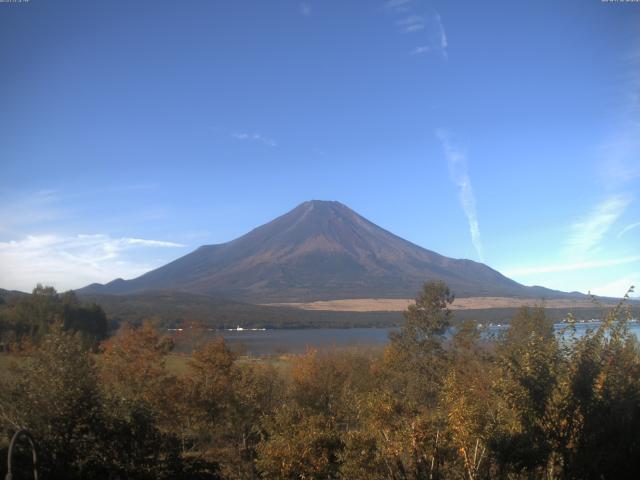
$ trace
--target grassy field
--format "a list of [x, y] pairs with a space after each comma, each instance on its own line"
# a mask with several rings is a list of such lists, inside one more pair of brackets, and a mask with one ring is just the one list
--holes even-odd
[[[593, 308], [595, 304], [589, 299], [559, 299], [547, 300], [528, 298], [491, 297], [468, 297], [464, 298], [456, 298], [450, 308], [454, 310], [474, 310], [516, 308], [523, 306], [536, 306], [541, 305], [547, 308], [563, 308], [567, 309], [578, 308]], [[405, 310], [410, 304], [414, 303], [415, 299], [401, 299], [367, 298], [365, 299], [350, 299], [319, 301], [304, 303], [289, 303], [271, 304], [271, 306], [290, 307], [306, 310], [327, 311], [370, 312], [400, 312]]]
[[[292, 361], [295, 356], [291, 355], [275, 355], [273, 356], [255, 356], [253, 357], [241, 356], [237, 358], [236, 363], [241, 364], [264, 364], [273, 366], [278, 369], [287, 370], [291, 367]], [[166, 368], [172, 375], [181, 376], [187, 374], [189, 370], [188, 363], [190, 359], [190, 355], [180, 354], [169, 354], [166, 358]]]
[[[235, 361], [240, 364], [247, 364], [251, 363], [258, 364], [266, 364], [271, 365], [279, 369], [288, 370], [291, 366], [294, 356], [290, 355], [276, 355], [272, 356], [257, 356], [253, 357], [241, 356]], [[170, 353], [172, 354], [167, 355], [165, 364], [168, 372], [173, 375], [180, 376], [187, 374], [189, 369], [188, 364], [191, 355]], [[0, 353], [0, 381], [4, 381], [11, 380], [14, 374], [11, 369], [11, 365], [17, 365], [26, 360], [28, 356], [6, 353]], [[95, 356], [98, 360], [100, 356]]]
[[188, 355], [174, 354], [169, 354], [166, 359], [166, 367], [169, 372], [174, 375], [181, 376], [188, 372], [188, 363], [190, 356]]
[[0, 356], [0, 380], [7, 380], [11, 379], [12, 375], [11, 369], [11, 365], [19, 362], [25, 357], [11, 354], [3, 353]]

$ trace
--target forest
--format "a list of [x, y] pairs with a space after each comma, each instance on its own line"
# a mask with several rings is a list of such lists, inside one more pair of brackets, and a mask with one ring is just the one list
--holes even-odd
[[[220, 337], [202, 343], [194, 326], [195, 349], [178, 371], [167, 363], [175, 343], [151, 322], [122, 326], [114, 333], [100, 307], [39, 287], [30, 300], [16, 300], [3, 309], [2, 328], [11, 333], [10, 366], [0, 376], [0, 472], [6, 472], [7, 445], [14, 431], [28, 428], [36, 442], [40, 479], [490, 479], [607, 479], [640, 478], [640, 352], [637, 339], [628, 329], [633, 316], [627, 298], [606, 312], [597, 328], [580, 337], [575, 333], [575, 319], [569, 316], [559, 333], [542, 307], [522, 307], [510, 321], [510, 328], [496, 337], [486, 337], [474, 322], [456, 322], [449, 307], [454, 298], [445, 283], [426, 283], [414, 302], [404, 313], [404, 322], [384, 349], [344, 348], [256, 360], [237, 356]], [[29, 478], [30, 458], [26, 449], [19, 452], [13, 478]]]

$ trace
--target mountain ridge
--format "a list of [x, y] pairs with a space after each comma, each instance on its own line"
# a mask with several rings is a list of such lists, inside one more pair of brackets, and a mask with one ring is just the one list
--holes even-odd
[[410, 242], [371, 222], [340, 202], [311, 200], [231, 241], [219, 244], [205, 245], [163, 266], [130, 280], [116, 279], [104, 285], [93, 284], [78, 290], [79, 293], [126, 294], [158, 289], [183, 291], [257, 303], [362, 298], [412, 298], [426, 280], [444, 280], [457, 296], [500, 296], [545, 298], [574, 297], [581, 294], [560, 292], [540, 287], [526, 287], [510, 279], [488, 266], [472, 260], [449, 258]]

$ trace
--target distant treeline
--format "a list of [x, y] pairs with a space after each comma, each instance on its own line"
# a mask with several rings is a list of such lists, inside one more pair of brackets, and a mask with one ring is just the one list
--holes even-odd
[[83, 299], [100, 304], [110, 317], [122, 323], [126, 322], [140, 325], [145, 319], [154, 318], [157, 323], [165, 327], [179, 327], [185, 322], [202, 322], [212, 328], [234, 328], [238, 325], [247, 328], [338, 328], [361, 327], [385, 327], [398, 326], [402, 320], [402, 314], [398, 312], [353, 312], [311, 311], [292, 308], [247, 304], [203, 295], [199, 295], [176, 291], [148, 291], [137, 294], [119, 295], [82, 295]]
[[[137, 328], [125, 327], [101, 344], [99, 356], [91, 352], [81, 334], [55, 323], [20, 357], [9, 378], [0, 385], [0, 461], [5, 461], [7, 440], [18, 428], [27, 428], [35, 436], [41, 461], [41, 479], [390, 479], [394, 480], [485, 479], [640, 479], [640, 346], [627, 327], [632, 312], [624, 302], [607, 312], [598, 328], [578, 338], [570, 316], [560, 339], [544, 309], [521, 308], [501, 336], [491, 342], [481, 338], [475, 322], [460, 323], [453, 337], [446, 336], [452, 320], [450, 292], [443, 283], [430, 283], [404, 313], [404, 324], [383, 351], [333, 350], [256, 363], [234, 357], [222, 338], [198, 345], [182, 372], [168, 369], [166, 362], [173, 343], [147, 323]], [[20, 468], [28, 470], [28, 458], [18, 458]]]
[[48, 332], [52, 325], [57, 324], [65, 331], [78, 332], [88, 341], [93, 343], [105, 339], [109, 330], [109, 325], [106, 314], [100, 306], [92, 302], [80, 302], [73, 292], [58, 294], [54, 288], [37, 285], [30, 295], [22, 294], [9, 294], [8, 298], [0, 297], [0, 349], [5, 349], [13, 345], [18, 345], [24, 342], [38, 341]]
[[[50, 287], [38, 286], [31, 295], [0, 290], [0, 341], [4, 340], [5, 345], [12, 331], [22, 336], [24, 332], [20, 323], [36, 323], [42, 326], [62, 317], [56, 306], [64, 302], [85, 308], [99, 308], [107, 314], [109, 331], [115, 331], [119, 325], [127, 324], [138, 325], [150, 320], [157, 328], [176, 328], [187, 324], [200, 323], [212, 328], [224, 329], [239, 326], [246, 328], [345, 328], [368, 327], [397, 327], [403, 324], [402, 312], [369, 312], [315, 311], [284, 307], [256, 305], [176, 291], [152, 291], [126, 295], [84, 295], [76, 297], [73, 292], [58, 294]], [[485, 324], [490, 323], [508, 323], [518, 312], [518, 308], [494, 308], [490, 309], [456, 310], [451, 322], [456, 323], [468, 321]], [[546, 315], [557, 322], [563, 320], [570, 312], [578, 321], [601, 318], [606, 308], [595, 304], [590, 308], [545, 308]], [[30, 304], [41, 302], [53, 308], [49, 311], [40, 307], [38, 317], [25, 316]], [[636, 302], [631, 306], [634, 317], [640, 316], [640, 304]], [[42, 328], [34, 329], [30, 327], [26, 330], [44, 332]], [[88, 318], [87, 322], [91, 324], [95, 319]], [[84, 328], [82, 322], [77, 328]], [[96, 329], [87, 326], [87, 330]]]
[[[121, 295], [87, 295], [80, 298], [101, 305], [111, 319], [120, 323], [141, 324], [145, 319], [154, 318], [156, 324], [169, 328], [178, 327], [187, 322], [197, 322], [205, 324], [212, 328], [234, 328], [238, 325], [247, 328], [340, 328], [363, 327], [396, 327], [402, 325], [403, 319], [401, 312], [363, 312], [315, 311], [281, 307], [256, 305], [175, 291], [150, 291], [137, 294]], [[496, 309], [455, 310], [454, 322], [473, 321], [480, 323], [507, 323], [517, 312], [518, 308], [494, 308]], [[575, 319], [584, 320], [602, 317], [604, 309], [595, 304], [592, 308], [558, 308], [546, 309], [547, 316], [558, 322], [572, 312]], [[637, 318], [640, 311], [640, 305], [636, 304], [633, 311]]]
[[[499, 323], [503, 324], [508, 323], [517, 315], [521, 308], [500, 308], [465, 310], [455, 310], [453, 322], [475, 321], [482, 324], [495, 323]], [[528, 306], [534, 308], [540, 307], [544, 309], [546, 317], [557, 323], [565, 320], [569, 314], [576, 320], [584, 320], [601, 319], [610, 310], [610, 306], [599, 305], [594, 302], [593, 307], [555, 308], [544, 307], [544, 303], [542, 300], [538, 305], [534, 304]], [[628, 305], [630, 311], [633, 318], [640, 318], [640, 303], [636, 301], [632, 301]]]

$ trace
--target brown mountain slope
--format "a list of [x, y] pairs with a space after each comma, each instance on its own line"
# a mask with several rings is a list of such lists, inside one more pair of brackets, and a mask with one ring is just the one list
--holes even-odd
[[540, 298], [566, 297], [571, 295], [538, 287], [525, 287], [483, 264], [473, 261], [448, 258], [413, 244], [377, 226], [339, 202], [309, 201], [300, 205], [288, 213], [228, 243], [204, 246], [164, 266], [131, 280], [118, 279], [105, 285], [94, 284], [82, 289], [80, 293], [124, 294], [150, 290], [167, 289], [260, 303], [362, 298], [412, 298], [426, 280], [444, 280], [458, 296], [498, 296]]

